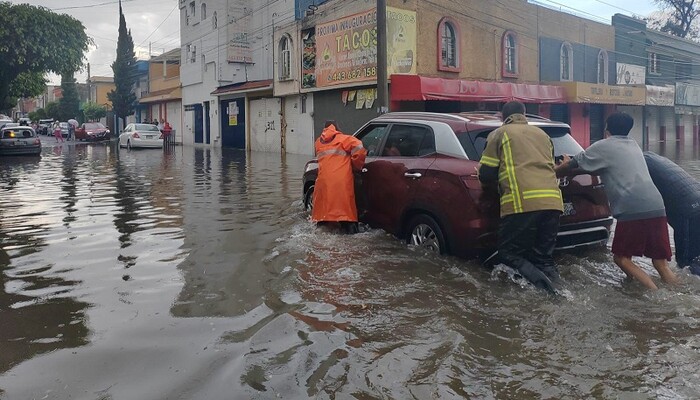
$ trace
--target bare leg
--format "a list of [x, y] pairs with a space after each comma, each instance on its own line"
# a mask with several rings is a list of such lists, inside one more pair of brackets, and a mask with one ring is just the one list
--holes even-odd
[[676, 284], [680, 281], [672, 270], [668, 266], [668, 262], [664, 259], [653, 259], [652, 261], [654, 267], [658, 272], [662, 280], [667, 283]]
[[653, 290], [657, 290], [658, 288], [650, 277], [638, 266], [632, 262], [631, 258], [614, 255], [614, 261], [628, 276], [637, 280], [641, 283], [646, 287]]

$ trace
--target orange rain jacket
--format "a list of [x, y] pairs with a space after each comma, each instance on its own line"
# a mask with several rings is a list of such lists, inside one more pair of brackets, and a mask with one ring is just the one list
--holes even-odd
[[355, 200], [353, 171], [359, 171], [364, 165], [366, 152], [360, 140], [352, 136], [341, 133], [333, 124], [325, 128], [315, 143], [316, 156], [319, 166], [313, 196], [312, 221], [317, 222], [321, 221], [336, 222], [347, 221], [354, 222], [358, 220]]

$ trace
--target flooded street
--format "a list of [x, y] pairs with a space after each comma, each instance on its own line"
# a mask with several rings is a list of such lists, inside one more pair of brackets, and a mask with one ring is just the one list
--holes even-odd
[[[651, 293], [627, 281], [604, 247], [557, 256], [566, 286], [564, 296], [556, 299], [512, 281], [505, 271], [488, 271], [475, 262], [422, 253], [377, 229], [346, 237], [314, 229], [301, 205], [301, 177], [307, 157], [185, 147], [170, 150], [120, 151], [107, 144], [71, 144], [45, 148], [41, 159], [0, 159], [0, 399], [352, 399], [553, 398], [700, 399], [700, 279], [680, 271], [683, 284]], [[690, 145], [654, 147], [700, 179], [698, 149]], [[658, 283], [658, 276], [648, 261], [644, 265]]]

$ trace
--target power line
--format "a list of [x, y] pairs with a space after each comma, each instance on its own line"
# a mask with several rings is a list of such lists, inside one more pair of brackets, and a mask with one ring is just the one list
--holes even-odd
[[170, 12], [165, 18], [141, 43], [136, 47], [141, 47], [165, 22], [172, 14], [178, 6], [178, 4], [176, 4]]

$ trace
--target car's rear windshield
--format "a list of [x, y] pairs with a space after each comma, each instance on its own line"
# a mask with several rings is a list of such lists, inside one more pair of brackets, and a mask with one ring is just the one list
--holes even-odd
[[34, 137], [34, 132], [30, 130], [26, 129], [21, 129], [23, 130], [3, 130], [2, 133], [2, 138], [6, 139], [13, 138], [29, 138]]
[[104, 125], [103, 125], [100, 123], [86, 123], [85, 125], [85, 129], [104, 129]]
[[135, 126], [135, 130], [140, 131], [158, 131], [158, 127], [154, 125], [150, 124], [136, 124]]
[[[554, 126], [545, 126], [541, 127], [550, 137], [554, 145], [554, 152], [556, 156], [563, 154], [575, 155], [584, 150], [570, 134], [570, 130], [568, 127]], [[458, 140], [469, 157], [474, 160], [480, 160], [483, 151], [486, 145], [486, 139], [491, 129], [477, 131], [457, 133]]]

